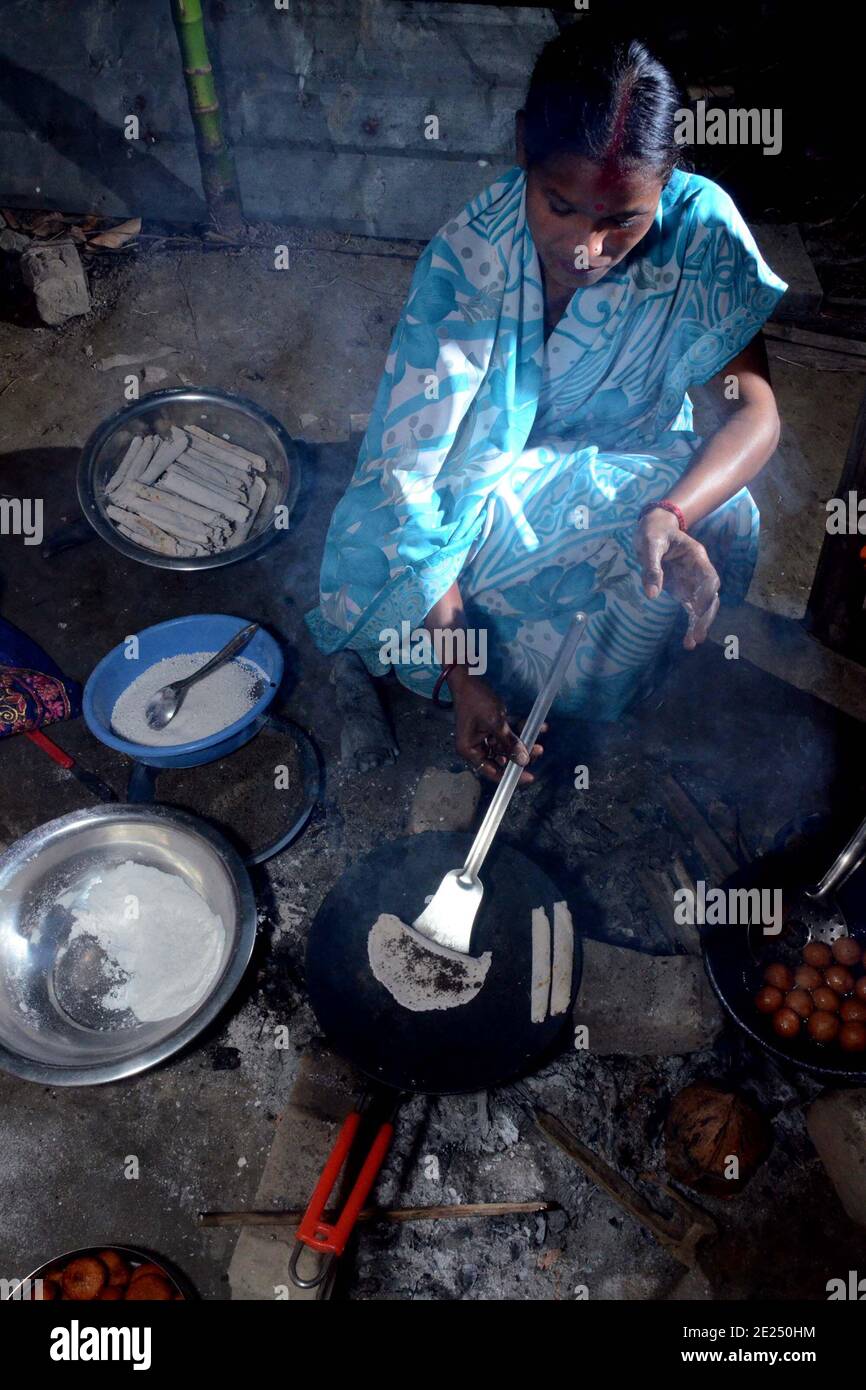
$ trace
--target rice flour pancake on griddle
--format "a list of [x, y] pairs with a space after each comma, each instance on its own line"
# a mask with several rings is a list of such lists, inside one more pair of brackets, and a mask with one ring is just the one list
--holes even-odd
[[400, 919], [392, 914], [383, 913], [376, 919], [368, 939], [368, 956], [374, 976], [404, 1008], [417, 1012], [455, 1008], [472, 1000], [484, 984], [492, 957], [489, 951], [477, 958], [452, 951], [432, 941], [423, 945]]

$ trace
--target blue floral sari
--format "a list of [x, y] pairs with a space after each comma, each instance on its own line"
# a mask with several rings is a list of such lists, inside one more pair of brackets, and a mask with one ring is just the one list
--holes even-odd
[[[787, 288], [767, 266], [729, 195], [706, 178], [676, 170], [664, 189], [653, 226], [633, 252], [596, 284], [578, 290], [546, 343], [540, 266], [525, 214], [525, 173], [514, 168], [473, 201], [432, 240], [418, 262], [351, 483], [331, 518], [321, 571], [320, 606], [306, 618], [321, 650], [356, 649], [374, 674], [384, 674], [383, 635], [420, 624], [432, 606], [458, 578], [470, 623], [487, 631], [490, 680], [512, 700], [535, 693], [576, 607], [590, 614], [587, 631], [555, 707], [564, 712], [611, 720], [652, 687], [681, 608], [668, 594], [646, 599], [634, 546], [635, 523], [645, 502], [665, 496], [702, 443], [693, 430], [688, 388], [711, 379], [754, 337]], [[721, 574], [724, 597], [735, 602], [746, 593], [757, 553], [758, 513], [745, 488], [695, 529]], [[439, 671], [430, 663], [396, 665], [397, 676], [409, 687], [429, 696]]]

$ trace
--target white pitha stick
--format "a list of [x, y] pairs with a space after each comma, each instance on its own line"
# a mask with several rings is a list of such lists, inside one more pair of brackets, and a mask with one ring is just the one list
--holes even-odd
[[561, 1015], [567, 1011], [571, 1001], [574, 943], [574, 932], [572, 919], [567, 903], [561, 901], [554, 903], [553, 914], [553, 961], [551, 975], [550, 1010], [551, 1016]]
[[110, 504], [106, 509], [108, 514], [128, 531], [135, 531], [133, 538], [153, 551], [174, 556], [187, 557], [203, 552], [190, 543], [178, 540], [150, 522]]
[[215, 467], [208, 461], [202, 460], [193, 455], [190, 451], [186, 451], [177, 461], [177, 465], [196, 476], [200, 476], [206, 480], [211, 480], [230, 493], [245, 497], [247, 489], [247, 479], [238, 473], [231, 474], [219, 468]]
[[114, 493], [125, 479], [132, 463], [142, 446], [143, 441], [141, 436], [133, 436], [119, 464], [105, 490], [107, 495]]
[[[245, 492], [231, 488], [216, 476], [192, 466], [175, 464], [174, 467], [178, 474], [205, 487], [223, 500], [231, 500], [245, 506], [248, 498]], [[222, 513], [226, 514], [224, 507]]]
[[154, 436], [139, 437], [139, 447], [130, 458], [124, 476], [116, 486], [114, 486], [117, 474], [107, 489], [107, 495], [114, 495], [118, 489], [135, 477], [146, 467], [152, 456], [155, 448]]
[[173, 466], [168, 471], [164, 479], [164, 486], [179, 495], [213, 508], [232, 520], [241, 523], [245, 522], [249, 515], [249, 509], [244, 505], [224, 495], [185, 475], [182, 471]]
[[146, 485], [154, 483], [188, 445], [188, 440], [185, 432], [176, 426], [171, 426], [169, 440], [160, 440], [151, 461], [143, 472], [139, 476], [139, 481]]
[[253, 526], [267, 491], [267, 485], [264, 479], [259, 474], [251, 483], [249, 502], [251, 513], [248, 521], [238, 527], [229, 544], [232, 547], [241, 544], [248, 536]]
[[197, 426], [188, 426], [188, 433], [209, 444], [215, 451], [219, 450], [231, 456], [232, 454], [239, 455], [259, 471], [266, 471], [267, 465], [266, 460], [260, 455], [213, 434]]
[[150, 447], [146, 444], [136, 455], [132, 462], [122, 486], [127, 486], [138, 480], [141, 475], [148, 467], [152, 454]]
[[536, 1023], [544, 1022], [547, 1016], [551, 981], [551, 941], [550, 924], [543, 906], [532, 910], [532, 941], [530, 1014], [531, 1022]]
[[250, 466], [235, 466], [227, 463], [212, 454], [200, 452], [196, 449], [188, 449], [183, 457], [217, 472], [232, 484], [248, 486], [254, 476], [259, 476]]
[[[156, 553], [166, 553], [164, 546], [151, 540], [145, 532], [131, 530], [124, 525], [118, 524], [118, 531], [128, 539]], [[206, 555], [208, 553], [205, 547], [195, 544], [186, 545], [176, 541], [176, 549], [170, 553], [180, 557], [186, 557]]]
[[163, 506], [138, 499], [134, 499], [126, 505], [137, 515], [143, 519], [153, 522], [163, 530], [179, 539], [206, 545], [212, 542], [217, 533], [202, 523]]
[[229, 529], [230, 524], [224, 515], [214, 510], [156, 487], [150, 487], [134, 482], [125, 484], [122, 490], [124, 495], [160, 505], [219, 529]]
[[195, 439], [186, 452], [189, 457], [218, 470], [236, 481], [250, 482], [256, 473], [252, 465], [241, 459], [236, 460], [220, 459], [214, 453], [210, 453], [204, 445], [200, 445], [199, 439]]

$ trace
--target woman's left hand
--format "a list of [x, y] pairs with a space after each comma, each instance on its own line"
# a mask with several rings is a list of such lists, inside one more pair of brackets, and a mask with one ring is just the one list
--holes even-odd
[[679, 529], [677, 518], [665, 509], [656, 508], [645, 515], [638, 524], [636, 535], [636, 552], [641, 565], [643, 587], [648, 598], [654, 598], [664, 589], [683, 604], [688, 615], [688, 626], [683, 645], [690, 651], [705, 640], [719, 607], [719, 577], [703, 545]]

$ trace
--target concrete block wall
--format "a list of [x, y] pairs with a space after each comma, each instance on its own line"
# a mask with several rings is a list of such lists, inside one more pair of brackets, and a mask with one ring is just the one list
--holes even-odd
[[[293, 0], [288, 10], [277, 10], [273, 0], [205, 0], [205, 16], [212, 61], [218, 74], [246, 215], [252, 220], [286, 221], [387, 237], [425, 238], [513, 160], [513, 124], [536, 52], [558, 30], [549, 10], [395, 0]], [[57, 0], [35, 6], [27, 0], [4, 0], [0, 8], [0, 196], [7, 204], [194, 223], [205, 216], [193, 132], [168, 0]], [[142, 139], [127, 142], [122, 131], [125, 116], [138, 115]], [[439, 117], [439, 140], [424, 139], [425, 116]]]

